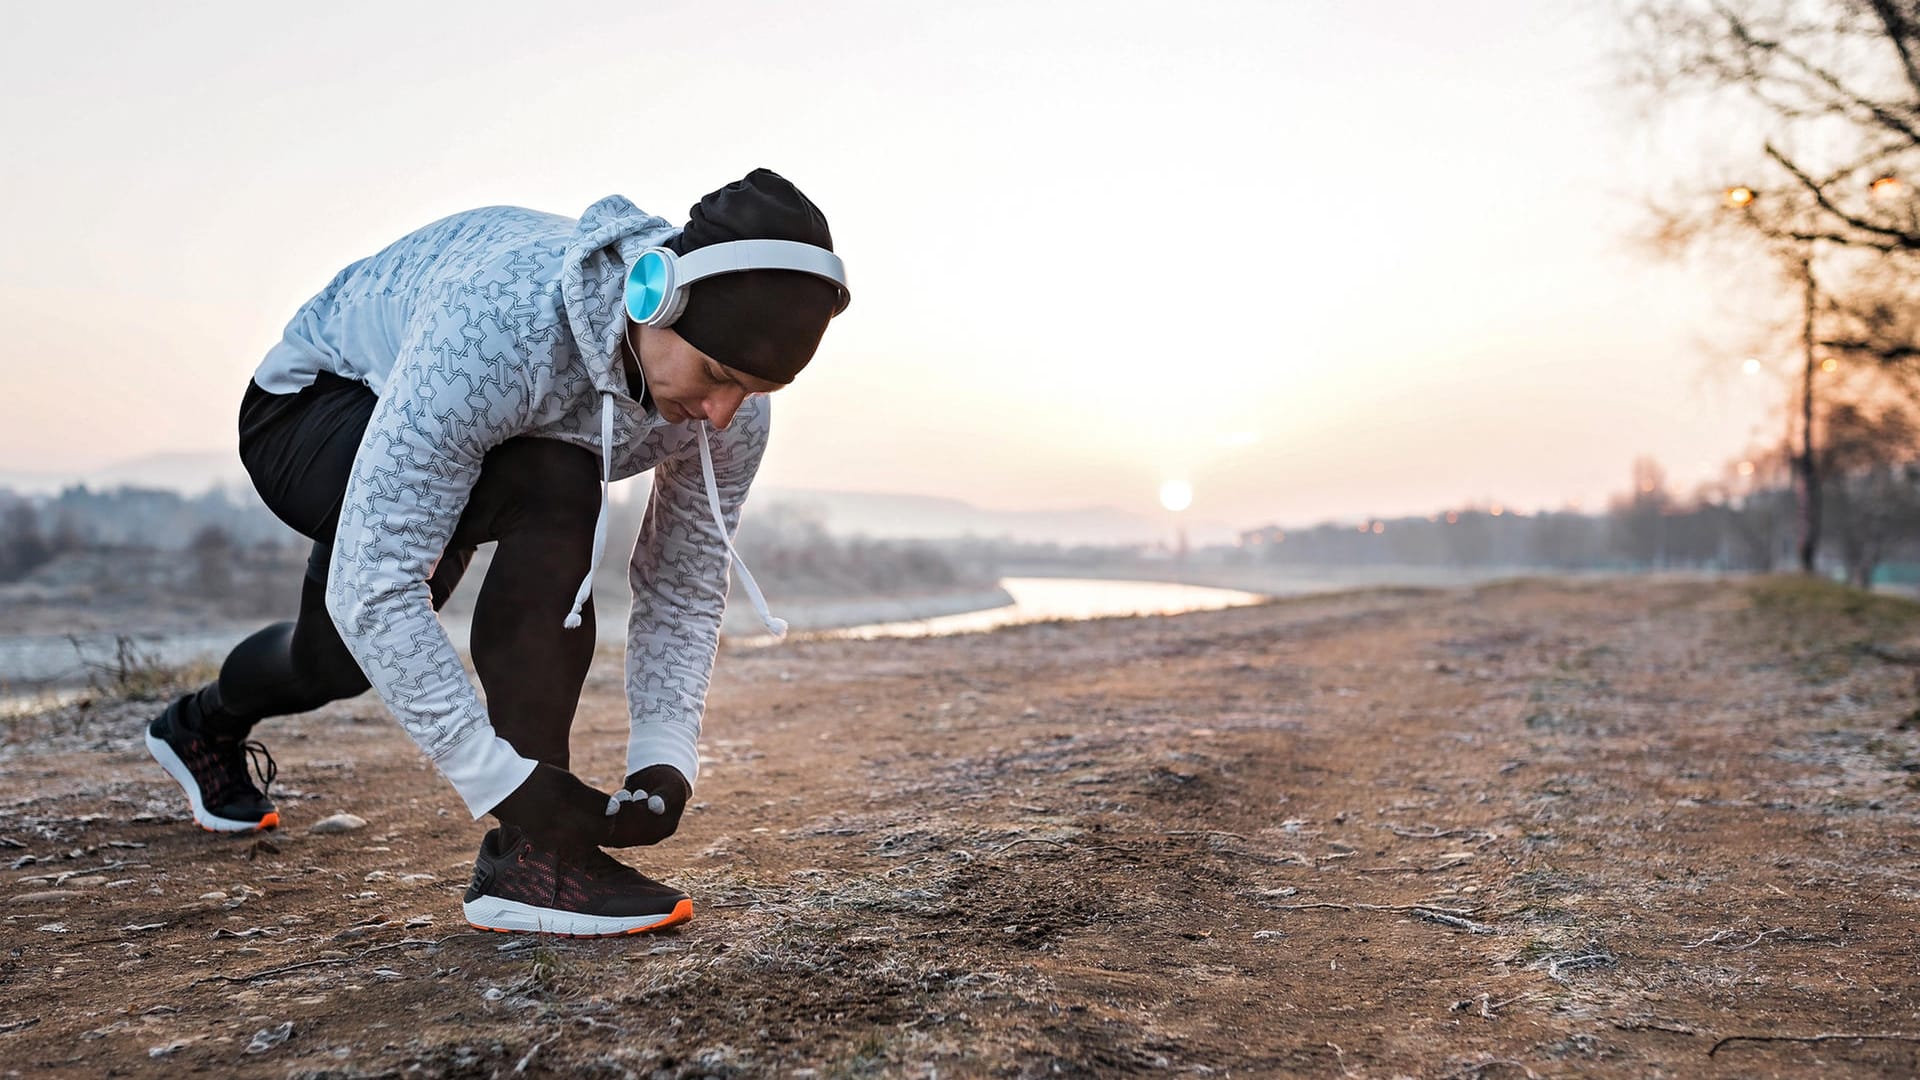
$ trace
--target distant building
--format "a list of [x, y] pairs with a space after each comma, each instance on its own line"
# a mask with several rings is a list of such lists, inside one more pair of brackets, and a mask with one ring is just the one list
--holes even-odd
[[1271, 525], [1253, 530], [1243, 531], [1238, 534], [1238, 545], [1244, 548], [1265, 548], [1278, 545], [1284, 541], [1285, 533], [1280, 527]]

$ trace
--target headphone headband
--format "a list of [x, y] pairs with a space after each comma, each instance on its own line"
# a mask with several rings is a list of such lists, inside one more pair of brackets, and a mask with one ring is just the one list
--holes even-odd
[[625, 290], [627, 312], [632, 321], [653, 326], [669, 326], [685, 308], [688, 287], [701, 279], [728, 273], [767, 269], [807, 273], [836, 285], [839, 299], [833, 314], [837, 315], [851, 303], [843, 260], [827, 249], [799, 242], [773, 239], [751, 239], [707, 245], [679, 256], [665, 247], [648, 248], [629, 268]]

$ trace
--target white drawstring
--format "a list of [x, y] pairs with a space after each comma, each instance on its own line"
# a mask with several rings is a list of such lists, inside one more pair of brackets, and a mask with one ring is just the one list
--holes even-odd
[[578, 588], [571, 610], [562, 625], [568, 630], [582, 626], [582, 608], [591, 596], [594, 576], [603, 557], [608, 527], [611, 461], [614, 419], [614, 394], [603, 391], [601, 424], [602, 446], [602, 497], [594, 534], [592, 556], [587, 574]]
[[[582, 609], [591, 595], [594, 577], [603, 558], [608, 528], [610, 482], [614, 416], [614, 394], [603, 391], [601, 424], [602, 446], [602, 498], [594, 533], [593, 550], [588, 571], [577, 590], [571, 611], [563, 622], [564, 628], [573, 629], [582, 625]], [[767, 629], [776, 639], [784, 637], [788, 630], [788, 622], [771, 614], [763, 595], [746, 564], [732, 544], [720, 505], [708, 437], [708, 425], [703, 421], [699, 427], [701, 461], [705, 488], [711, 513], [719, 535], [739, 573], [752, 605]]]
[[770, 614], [767, 604], [747, 566], [732, 545], [720, 505], [708, 438], [708, 424], [703, 421], [699, 427], [701, 460], [705, 485], [710, 509], [718, 532], [740, 574], [741, 580], [757, 613], [768, 630], [776, 639], [784, 637], [788, 629], [788, 622]]

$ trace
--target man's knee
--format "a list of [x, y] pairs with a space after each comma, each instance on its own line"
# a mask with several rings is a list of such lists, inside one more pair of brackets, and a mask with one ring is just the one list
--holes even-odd
[[469, 511], [480, 511], [492, 539], [499, 539], [501, 534], [530, 525], [543, 529], [580, 530], [590, 535], [598, 515], [600, 500], [600, 468], [596, 456], [585, 449], [555, 440], [523, 437], [509, 440], [489, 453], [483, 463], [481, 475], [469, 504]]
[[290, 649], [294, 670], [306, 695], [318, 701], [335, 701], [359, 695], [370, 688], [370, 683], [355, 659], [330, 624], [322, 632], [304, 622], [295, 629]]

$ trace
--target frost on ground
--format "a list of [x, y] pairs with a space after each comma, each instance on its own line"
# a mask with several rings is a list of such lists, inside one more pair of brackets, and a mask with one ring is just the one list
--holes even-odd
[[[682, 930], [599, 942], [472, 932], [458, 902], [481, 831], [370, 697], [260, 728], [281, 765], [281, 833], [214, 838], [191, 827], [176, 789], [144, 756], [138, 733], [156, 702], [108, 698], [9, 720], [0, 732], [0, 1075], [156, 1070], [278, 1076], [1106, 1076], [1135, 1074], [1388, 1076], [1909, 1075], [1920, 1070], [1913, 940], [1920, 886], [1915, 824], [1920, 609], [1794, 580], [1752, 583], [1514, 583], [1461, 591], [1369, 591], [1180, 617], [1034, 626], [943, 640], [816, 641], [722, 654], [715, 680], [700, 789], [678, 837], [622, 856], [695, 897], [696, 919]], [[616, 656], [606, 655], [590, 681], [575, 734], [575, 767], [606, 787], [621, 769], [625, 723]], [[343, 833], [310, 828], [339, 813], [366, 823]]]

